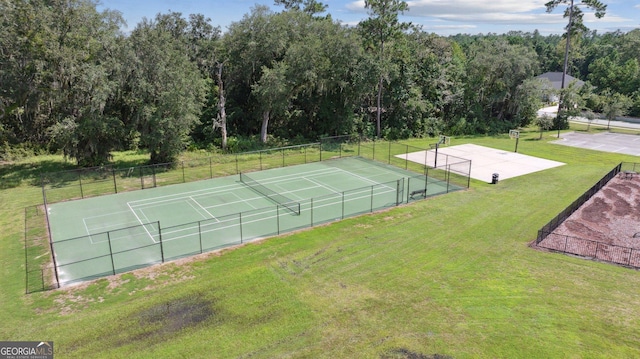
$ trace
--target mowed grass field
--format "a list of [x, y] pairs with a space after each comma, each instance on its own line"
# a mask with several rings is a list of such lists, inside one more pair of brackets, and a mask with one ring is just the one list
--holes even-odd
[[[520, 137], [519, 153], [565, 162], [564, 166], [491, 184], [472, 180], [470, 189], [347, 220], [184, 261], [170, 263], [59, 290], [24, 295], [23, 208], [41, 202], [41, 189], [30, 185], [42, 164], [50, 168], [63, 165], [59, 157], [41, 157], [0, 169], [3, 177], [24, 178], [21, 185], [0, 189], [0, 340], [54, 341], [57, 358], [433, 358], [435, 354], [453, 358], [640, 358], [640, 271], [532, 249], [528, 245], [536, 236], [537, 230], [589, 188], [620, 161], [640, 162], [640, 158], [549, 144], [551, 132], [540, 141], [535, 130]], [[451, 145], [469, 143], [513, 151], [515, 143], [506, 136], [453, 138]], [[429, 140], [412, 140], [410, 144], [427, 148]]]

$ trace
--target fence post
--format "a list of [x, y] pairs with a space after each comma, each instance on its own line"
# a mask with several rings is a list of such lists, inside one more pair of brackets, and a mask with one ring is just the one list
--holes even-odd
[[115, 270], [115, 266], [114, 262], [112, 246], [110, 238], [110, 233], [108, 230], [107, 234], [108, 244], [109, 244], [110, 256], [112, 264], [112, 272], [114, 276], [116, 274]]
[[213, 158], [209, 157], [209, 164], [210, 174], [210, 178], [213, 178], [212, 163], [212, 159]]
[[139, 168], [139, 172], [141, 185], [141, 189], [144, 189], [144, 185], [143, 170], [143, 166], [140, 166]]
[[371, 195], [370, 212], [373, 212], [374, 192], [374, 186], [376, 185], [372, 185], [371, 188]]
[[409, 162], [408, 158], [409, 148], [408, 150], [409, 145], [406, 145], [405, 156], [405, 170], [409, 169], [408, 168], [408, 162]]
[[156, 173], [155, 169], [157, 165], [152, 165], [151, 167], [152, 169], [153, 188], [157, 187], [156, 174]]
[[199, 241], [201, 255], [203, 253], [202, 240], [201, 222], [202, 221], [198, 221], [198, 225]]
[[373, 143], [372, 158], [374, 161], [375, 159], [375, 146], [377, 141], [374, 139]]
[[81, 198], [84, 198], [83, 191], [82, 181], [81, 176], [81, 171], [78, 171], [78, 177], [80, 190], [81, 194]]
[[186, 183], [185, 174], [184, 161], [181, 161], [182, 169], [183, 183]]
[[243, 243], [243, 239], [242, 222], [242, 212], [240, 212], [239, 215], [239, 220], [240, 236], [240, 242], [241, 244]]
[[280, 205], [276, 204], [276, 211], [277, 229], [277, 234], [280, 235], [280, 228], [279, 211], [280, 213], [279, 209]]
[[627, 261], [627, 265], [631, 265], [631, 263], [630, 262], [633, 251], [633, 248], [630, 248], [629, 256]]
[[25, 228], [24, 242], [25, 264], [25, 294], [29, 294], [28, 289], [29, 288], [28, 281], [29, 283], [28, 276], [29, 271], [28, 266], [28, 255], [27, 251], [28, 249], [27, 244], [27, 240], [29, 229], [27, 223], [27, 217], [28, 219], [27, 211], [27, 207], [25, 207]]
[[114, 192], [117, 194], [118, 193], [117, 188], [117, 184], [115, 170], [116, 169], [112, 168], [112, 173], [114, 185]]
[[163, 264], [164, 262], [164, 255], [162, 237], [160, 223], [160, 221], [157, 221], [158, 229], [159, 240], [161, 253], [161, 260]]
[[57, 267], [57, 263], [53, 245], [50, 222], [48, 214], [48, 204], [46, 198], [45, 192], [45, 188], [43, 185], [42, 190], [43, 192], [44, 210], [47, 226], [48, 239], [51, 253], [54, 271], [56, 282], [58, 288], [60, 287], [60, 283], [59, 278]]
[[238, 161], [238, 155], [237, 152], [235, 157], [236, 169], [236, 174], [239, 174]]
[[286, 149], [282, 148], [282, 167], [285, 167], [285, 150]]
[[391, 149], [392, 145], [391, 147], [392, 142], [390, 141], [389, 140], [388, 157], [388, 164], [390, 164], [391, 160], [390, 162], [391, 158]]
[[344, 219], [345, 205], [345, 193], [343, 190], [342, 195], [342, 212], [341, 219]]

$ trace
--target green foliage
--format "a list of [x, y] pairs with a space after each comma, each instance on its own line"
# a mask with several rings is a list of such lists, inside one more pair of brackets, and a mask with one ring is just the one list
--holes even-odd
[[[325, 135], [361, 134], [367, 137], [382, 136], [392, 139], [450, 134], [502, 133], [513, 127], [527, 125], [534, 119], [540, 90], [531, 79], [541, 72], [561, 70], [565, 43], [560, 35], [543, 36], [538, 32], [509, 32], [505, 34], [438, 36], [400, 21], [399, 15], [408, 9], [408, 2], [392, 0], [365, 1], [369, 17], [354, 28], [318, 15], [327, 11], [327, 5], [314, 0], [278, 0], [285, 10], [277, 13], [264, 6], [257, 6], [241, 20], [231, 24], [225, 34], [204, 15], [169, 12], [139, 23], [128, 36], [119, 31], [123, 20], [116, 11], [97, 12], [94, 0], [47, 1], [24, 1], [0, 0], [0, 141], [6, 154], [14, 147], [60, 152], [84, 167], [108, 162], [114, 150], [140, 149], [149, 151], [153, 162], [170, 162], [185, 148], [223, 148], [227, 137], [252, 138], [258, 136], [266, 143], [303, 137], [311, 141]], [[602, 16], [607, 7], [596, 0], [574, 1], [569, 40], [572, 50], [569, 67], [575, 77], [592, 82], [573, 103], [602, 113], [607, 96], [618, 93], [631, 99], [628, 114], [640, 116], [640, 55], [640, 30], [599, 34], [586, 30], [581, 23], [585, 6]], [[558, 0], [547, 3], [548, 11], [570, 4], [570, 0]], [[557, 126], [566, 127], [563, 114]]]

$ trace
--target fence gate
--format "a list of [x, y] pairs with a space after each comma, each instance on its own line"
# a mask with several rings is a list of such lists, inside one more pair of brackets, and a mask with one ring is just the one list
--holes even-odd
[[156, 183], [155, 166], [143, 166], [138, 168], [140, 168], [140, 174], [141, 188], [143, 189], [156, 187]]

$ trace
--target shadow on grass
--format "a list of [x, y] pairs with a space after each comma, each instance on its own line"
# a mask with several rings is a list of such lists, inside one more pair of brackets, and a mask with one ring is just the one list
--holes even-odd
[[[72, 162], [60, 160], [53, 160], [49, 159], [43, 160], [38, 160], [36, 156], [33, 162], [19, 163], [12, 163], [0, 165], [0, 190], [14, 188], [26, 183], [31, 186], [41, 187], [42, 183], [42, 176], [45, 174], [68, 171], [79, 170], [84, 170]], [[132, 158], [134, 159], [118, 160], [105, 167], [116, 169], [136, 167], [148, 164], [148, 159], [142, 158]], [[77, 175], [73, 175], [73, 172], [69, 172], [69, 175], [63, 176], [55, 176], [56, 180], [54, 186], [63, 186], [73, 181], [77, 181]]]

